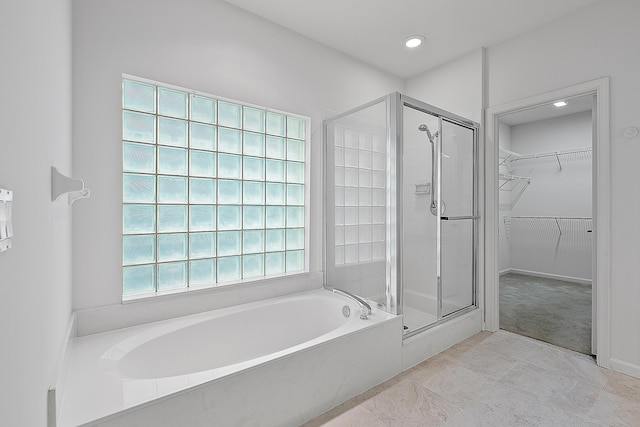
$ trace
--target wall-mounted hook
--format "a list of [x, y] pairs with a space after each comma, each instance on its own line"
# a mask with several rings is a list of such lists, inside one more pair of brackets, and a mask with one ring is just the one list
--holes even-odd
[[51, 200], [54, 201], [59, 199], [61, 195], [69, 193], [69, 197], [68, 200], [70, 205], [75, 201], [82, 198], [86, 198], [90, 196], [90, 190], [85, 188], [83, 180], [68, 177], [60, 173], [55, 167], [51, 167]]

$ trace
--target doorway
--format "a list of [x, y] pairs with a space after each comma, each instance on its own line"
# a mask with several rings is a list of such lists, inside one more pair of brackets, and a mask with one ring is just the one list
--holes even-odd
[[500, 328], [499, 245], [500, 211], [499, 207], [500, 121], [511, 114], [529, 110], [563, 99], [575, 99], [579, 97], [593, 97], [593, 119], [592, 181], [593, 209], [591, 234], [592, 250], [592, 275], [593, 289], [592, 304], [591, 353], [596, 355], [599, 366], [609, 367], [609, 349], [608, 338], [610, 334], [608, 317], [610, 285], [610, 216], [609, 212], [610, 198], [609, 160], [610, 156], [609, 139], [609, 116], [608, 105], [609, 81], [607, 77], [597, 80], [546, 93], [487, 110], [486, 154], [485, 163], [486, 176], [485, 183], [485, 277], [484, 297], [485, 309], [485, 330], [496, 331]]

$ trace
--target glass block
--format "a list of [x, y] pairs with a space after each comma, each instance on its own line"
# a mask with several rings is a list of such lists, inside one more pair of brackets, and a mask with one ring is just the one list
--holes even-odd
[[285, 229], [275, 229], [273, 230], [266, 230], [266, 251], [269, 252], [280, 251], [284, 251], [285, 247]]
[[304, 270], [305, 267], [304, 262], [304, 250], [300, 250], [296, 251], [286, 251], [286, 271], [291, 272]]
[[342, 187], [335, 187], [335, 205], [338, 206], [344, 206], [345, 200], [344, 202], [344, 197], [345, 189]]
[[364, 262], [372, 260], [371, 259], [371, 244], [369, 243], [363, 243], [358, 246], [358, 259], [360, 262]]
[[335, 245], [344, 245], [345, 241], [345, 236], [344, 227], [342, 226], [336, 226], [335, 229]]
[[125, 267], [123, 269], [123, 296], [128, 296], [154, 292], [156, 284], [155, 275], [156, 266], [154, 265], [149, 265]]
[[285, 180], [285, 162], [277, 160], [266, 160], [266, 181], [282, 182], [286, 181]]
[[358, 245], [348, 245], [344, 247], [344, 254], [345, 264], [350, 264], [357, 263], [359, 258], [358, 257]]
[[371, 225], [360, 225], [359, 228], [359, 243], [370, 243], [372, 238], [372, 230]]
[[386, 221], [386, 208], [384, 207], [373, 207], [372, 210], [372, 223], [377, 224], [384, 224]]
[[210, 232], [208, 233], [191, 233], [189, 237], [189, 259], [204, 258], [216, 257], [216, 234]]
[[372, 140], [372, 150], [375, 152], [382, 153], [386, 153], [386, 137], [381, 135], [373, 135]]
[[261, 182], [252, 182], [245, 181], [243, 184], [243, 203], [246, 205], [264, 205], [265, 199], [265, 184]]
[[287, 184], [287, 204], [292, 205], [304, 205], [305, 197], [304, 188], [304, 184], [300, 185], [301, 184]]
[[158, 117], [158, 144], [185, 147], [187, 146], [187, 121], [162, 117]]
[[151, 145], [125, 142], [123, 144], [123, 171], [129, 172], [156, 173], [155, 166], [156, 168], [155, 159], [155, 146]]
[[345, 169], [342, 167], [336, 167], [335, 170], [334, 177], [335, 185], [340, 186], [344, 186], [345, 184]]
[[386, 186], [386, 179], [385, 172], [381, 171], [373, 171], [372, 174], [371, 186], [375, 188], [385, 188]]
[[266, 183], [266, 204], [273, 205], [281, 205], [285, 204], [285, 184], [273, 183]]
[[293, 138], [302, 140], [305, 139], [305, 120], [295, 117], [287, 116], [287, 138]]
[[243, 128], [246, 130], [265, 133], [265, 111], [249, 107], [243, 106]]
[[342, 147], [336, 147], [334, 156], [335, 156], [334, 162], [336, 166], [344, 166], [344, 148]]
[[281, 274], [285, 272], [285, 252], [272, 252], [265, 254], [265, 275], [272, 275]]
[[198, 286], [214, 284], [216, 281], [216, 259], [203, 259], [189, 262], [189, 286]]
[[302, 161], [302, 163], [305, 159], [305, 145], [304, 141], [289, 139], [287, 141], [287, 160]]
[[218, 204], [242, 204], [242, 181], [236, 180], [218, 180]]
[[242, 108], [240, 105], [232, 103], [222, 101], [218, 101], [218, 126], [224, 126], [234, 128], [241, 128], [242, 122], [241, 120], [242, 116]]
[[158, 114], [185, 119], [187, 118], [188, 97], [187, 93], [165, 88], [159, 87], [158, 90]]
[[264, 134], [260, 134], [249, 132], [243, 132], [243, 154], [251, 156], [265, 156], [265, 138]]
[[217, 244], [218, 250], [218, 256], [222, 256], [237, 255], [241, 254], [242, 242], [242, 232], [238, 231], [227, 231], [223, 232], [218, 232], [218, 240]]
[[158, 232], [182, 232], [187, 231], [187, 205], [158, 205]]
[[385, 225], [380, 224], [378, 225], [373, 225], [372, 228], [372, 235], [371, 240], [374, 242], [384, 242], [386, 238], [386, 230]]
[[135, 235], [131, 236], [123, 236], [123, 265], [142, 264], [155, 262], [156, 258], [155, 245], [155, 235]]
[[255, 254], [253, 255], [247, 255], [243, 256], [243, 278], [250, 278], [264, 276], [264, 254]]
[[125, 174], [123, 176], [123, 203], [153, 203], [156, 201], [155, 182], [155, 176], [151, 175]]
[[334, 132], [334, 141], [336, 146], [344, 146], [344, 135], [343, 128], [337, 127], [335, 127]]
[[267, 135], [266, 138], [266, 157], [280, 159], [285, 159], [285, 139], [280, 137], [272, 136]]
[[345, 129], [344, 134], [344, 146], [349, 148], [353, 148], [357, 149], [359, 146], [359, 136], [357, 131], [349, 129]]
[[264, 252], [265, 245], [265, 232], [262, 230], [251, 230], [243, 232], [243, 253], [246, 254], [259, 253]]
[[336, 247], [335, 250], [335, 265], [343, 265], [344, 263], [344, 247]]
[[187, 234], [179, 234], [158, 234], [158, 261], [175, 261], [187, 259]]
[[266, 119], [266, 130], [268, 134], [280, 136], [286, 136], [286, 116], [277, 113], [271, 112], [267, 112]]
[[155, 143], [155, 116], [147, 114], [139, 113], [128, 111], [123, 111], [123, 139], [125, 140], [141, 142]]
[[345, 225], [354, 225], [358, 224], [358, 208], [354, 207], [345, 207], [344, 210], [344, 221]]
[[194, 204], [212, 204], [216, 203], [216, 180], [210, 179], [190, 178], [189, 195], [189, 203]]
[[214, 177], [216, 176], [216, 154], [211, 152], [203, 151], [190, 150], [190, 166], [189, 173], [191, 176]]
[[304, 183], [305, 178], [304, 173], [304, 163], [295, 162], [291, 162], [287, 161], [287, 183]]
[[358, 167], [359, 155], [358, 150], [350, 149], [345, 148], [344, 153], [344, 166], [347, 167], [356, 168]]
[[192, 122], [190, 125], [190, 148], [194, 149], [215, 150], [217, 149], [216, 138], [216, 129], [214, 126]]
[[344, 225], [345, 217], [345, 208], [341, 207], [335, 207], [335, 225]]
[[373, 154], [372, 152], [372, 168], [373, 170], [384, 171], [386, 170], [386, 156], [383, 154], [374, 152]]
[[360, 150], [362, 150], [371, 151], [372, 147], [372, 136], [370, 133], [360, 132], [359, 135], [359, 146]]
[[260, 229], [264, 228], [265, 221], [264, 214], [265, 206], [247, 206], [245, 205], [243, 209], [243, 228], [248, 229]]
[[265, 177], [264, 167], [265, 160], [261, 158], [251, 157], [244, 157], [244, 170], [243, 179], [247, 180], [251, 180], [264, 181]]
[[385, 206], [386, 202], [386, 190], [384, 189], [373, 189], [372, 192], [372, 205], [375, 206]]
[[218, 128], [218, 151], [238, 154], [242, 154], [242, 134], [240, 130], [231, 129], [223, 128]]
[[236, 256], [234, 257], [218, 258], [217, 263], [217, 276], [218, 282], [225, 282], [237, 280], [241, 280], [241, 257]]
[[285, 228], [285, 206], [266, 206], [266, 228]]
[[155, 210], [155, 205], [137, 205], [125, 204], [123, 207], [123, 234], [132, 234], [153, 233], [156, 231]]
[[385, 243], [373, 243], [371, 246], [371, 258], [373, 261], [384, 260], [386, 257]]
[[358, 220], [360, 224], [370, 224], [372, 219], [372, 208], [370, 207], [359, 207], [358, 212]]
[[372, 165], [372, 157], [371, 152], [367, 151], [360, 150], [359, 153], [359, 168], [364, 169], [371, 169]]
[[344, 205], [347, 206], [358, 206], [358, 188], [350, 188], [348, 187], [344, 189]]
[[158, 264], [158, 291], [178, 289], [187, 287], [187, 262], [172, 262], [174, 263]]
[[372, 190], [368, 188], [360, 188], [359, 191], [359, 205], [362, 206], [371, 206], [372, 204]]
[[293, 229], [286, 229], [286, 249], [289, 250], [300, 249], [304, 249], [305, 237], [303, 228], [297, 228]]
[[149, 84], [127, 80], [123, 80], [123, 108], [127, 109], [140, 111], [150, 113], [155, 113], [155, 86]]
[[191, 95], [191, 103], [190, 101], [191, 109], [190, 120], [201, 122], [210, 123], [216, 123], [216, 101], [213, 99], [192, 94]]
[[158, 173], [176, 175], [187, 175], [187, 156], [188, 150], [186, 149], [164, 147], [160, 146], [158, 149]]
[[187, 203], [187, 178], [167, 176], [158, 176], [158, 203]]
[[359, 176], [358, 185], [361, 187], [371, 187], [372, 183], [371, 181], [372, 173], [370, 170], [364, 169], [359, 169]]
[[358, 169], [352, 168], [345, 168], [344, 171], [344, 185], [346, 186], [353, 187], [357, 187], [358, 185]]
[[242, 156], [226, 154], [218, 154], [218, 178], [242, 179]]
[[242, 206], [218, 206], [218, 230], [240, 230], [242, 227]]
[[189, 223], [190, 221], [189, 230], [192, 231], [208, 231], [216, 229], [216, 210], [215, 206], [190, 206]]
[[286, 219], [286, 227], [304, 227], [305, 223], [304, 206], [287, 206], [286, 211], [287, 218]]
[[349, 245], [350, 244], [357, 244], [358, 242], [358, 226], [345, 226], [345, 244]]

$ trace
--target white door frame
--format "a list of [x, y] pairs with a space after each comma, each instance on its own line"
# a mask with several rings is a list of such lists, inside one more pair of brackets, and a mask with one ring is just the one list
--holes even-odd
[[499, 211], [498, 174], [498, 125], [501, 116], [511, 113], [528, 109], [557, 100], [586, 95], [594, 95], [594, 123], [593, 156], [594, 244], [595, 262], [593, 275], [595, 314], [592, 327], [595, 334], [594, 348], [597, 352], [597, 364], [606, 368], [610, 368], [610, 305], [611, 283], [610, 205], [611, 183], [610, 174], [609, 77], [598, 79], [490, 108], [486, 110], [485, 168], [485, 233], [484, 237], [485, 259], [484, 298], [485, 330], [496, 332], [499, 328], [498, 230]]

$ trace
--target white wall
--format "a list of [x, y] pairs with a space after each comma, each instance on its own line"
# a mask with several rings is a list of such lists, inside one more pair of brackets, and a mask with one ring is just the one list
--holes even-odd
[[640, 376], [640, 338], [635, 325], [640, 324], [640, 288], [637, 284], [640, 262], [640, 223], [637, 219], [640, 208], [640, 194], [635, 187], [640, 180], [638, 161], [640, 157], [640, 138], [626, 139], [621, 134], [626, 126], [640, 126], [640, 56], [636, 54], [640, 31], [637, 20], [640, 15], [640, 3], [636, 0], [614, 0], [595, 3], [576, 13], [528, 34], [489, 49], [488, 54], [490, 107], [606, 76], [611, 76], [611, 219], [611, 357], [619, 370], [622, 365], [626, 370]]
[[[510, 268], [551, 275], [560, 279], [572, 278], [590, 282], [592, 274], [592, 234], [586, 231], [593, 228], [591, 221], [561, 220], [557, 223], [549, 220], [523, 220], [513, 219], [508, 236], [511, 249]], [[510, 174], [529, 177], [533, 180], [512, 208], [511, 216], [549, 216], [590, 218], [592, 214], [592, 168], [591, 156], [585, 153], [561, 157], [562, 170], [554, 157], [511, 162]], [[511, 126], [511, 150], [522, 155], [587, 148], [592, 146], [592, 111]], [[562, 232], [558, 233], [558, 225]]]
[[[377, 70], [219, 0], [189, 0], [178, 2], [170, 0], [83, 0], [74, 2], [73, 49], [74, 96], [73, 127], [74, 147], [73, 158], [76, 174], [84, 178], [92, 193], [90, 201], [79, 205], [74, 217], [73, 305], [76, 310], [120, 303], [121, 294], [121, 74], [126, 73], [238, 100], [311, 117], [311, 229], [310, 270], [322, 270], [322, 167], [321, 124], [325, 111], [340, 112], [403, 88], [402, 80]], [[190, 304], [189, 298], [182, 298], [183, 304]]]
[[64, 173], [71, 174], [71, 0], [3, 0], [0, 4], [0, 52], [2, 75], [0, 82], [0, 126], [2, 130], [0, 164], [0, 186], [14, 191], [13, 216], [14, 229], [13, 248], [0, 254], [0, 336], [2, 340], [0, 375], [2, 386], [0, 390], [0, 424], [8, 426], [45, 426], [47, 413], [46, 396], [71, 312], [71, 208], [64, 202], [50, 202], [50, 166], [55, 165]]

